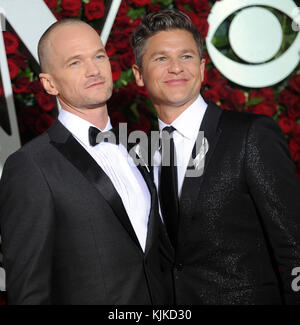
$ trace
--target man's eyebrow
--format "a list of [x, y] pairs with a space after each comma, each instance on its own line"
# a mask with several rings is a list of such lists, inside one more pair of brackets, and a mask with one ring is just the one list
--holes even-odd
[[[65, 64], [66, 64], [71, 61], [75, 59], [78, 59], [84, 56], [81, 54], [77, 54], [75, 55], [74, 55], [70, 57], [65, 60]], [[102, 53], [106, 54], [106, 52], [104, 48], [100, 48], [96, 50], [93, 54], [94, 55], [99, 54], [97, 53]]]
[[[156, 56], [160, 55], [164, 55], [168, 54], [168, 51], [162, 50], [160, 51], [158, 51], [151, 54], [150, 59], [151, 59]], [[178, 53], [182, 54], [187, 53], [191, 53], [196, 54], [197, 52], [196, 53], [194, 49], [183, 49]]]

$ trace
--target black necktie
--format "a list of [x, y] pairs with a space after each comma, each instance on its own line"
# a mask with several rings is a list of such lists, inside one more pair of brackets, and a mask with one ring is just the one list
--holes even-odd
[[[90, 127], [89, 128], [89, 142], [91, 146], [94, 146], [102, 141], [107, 142], [108, 142], [110, 139], [112, 143], [117, 144], [118, 144], [118, 139], [115, 134], [114, 129], [113, 129], [109, 131], [103, 132], [97, 128], [92, 126]], [[98, 137], [99, 133], [101, 133], [101, 137]], [[111, 137], [115, 136], [115, 138], [114, 139]]]
[[168, 234], [171, 241], [174, 247], [176, 247], [178, 226], [178, 221], [179, 217], [178, 212], [179, 205], [178, 198], [178, 189], [177, 172], [177, 168], [175, 163], [176, 159], [176, 155], [173, 137], [172, 136], [173, 131], [176, 129], [173, 126], [163, 128], [162, 137], [162, 162], [160, 180], [160, 201], [161, 205], [162, 213]]

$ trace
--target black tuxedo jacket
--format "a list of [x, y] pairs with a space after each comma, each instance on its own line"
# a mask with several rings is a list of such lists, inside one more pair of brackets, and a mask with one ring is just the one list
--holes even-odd
[[199, 177], [185, 177], [180, 200], [180, 216], [178, 236], [178, 246], [175, 252], [174, 280], [176, 300], [178, 304], [265, 304], [300, 303], [300, 291], [294, 292], [291, 287], [294, 278], [291, 274], [293, 268], [300, 266], [300, 185], [296, 177], [295, 167], [290, 158], [286, 142], [277, 124], [270, 118], [258, 115], [222, 110], [210, 101], [200, 129], [209, 142], [209, 149], [206, 155], [204, 173]]
[[163, 240], [158, 212], [156, 191], [145, 168], [139, 168], [145, 179], [151, 194], [151, 205], [145, 254], [142, 250], [119, 196], [108, 177], [86, 151], [60, 122], [56, 121], [48, 131], [31, 142], [9, 157], [5, 165], [0, 185], [0, 215], [2, 244], [9, 304], [171, 304], [172, 300], [167, 269], [168, 263], [160, 252], [160, 244]]

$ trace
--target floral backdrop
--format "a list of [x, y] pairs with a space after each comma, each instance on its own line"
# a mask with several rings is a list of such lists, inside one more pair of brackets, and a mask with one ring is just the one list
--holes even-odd
[[[136, 86], [131, 69], [134, 59], [130, 43], [130, 36], [132, 32], [139, 24], [145, 14], [168, 8], [177, 8], [187, 13], [191, 18], [205, 40], [209, 27], [207, 18], [214, 3], [219, 0], [123, 0], [119, 10], [106, 46], [107, 51], [110, 56], [114, 83], [114, 92], [109, 104], [110, 115], [113, 124], [127, 121], [129, 130], [140, 129], [146, 131], [157, 127], [155, 112], [146, 90]], [[265, 114], [277, 121], [285, 136], [289, 146], [292, 158], [297, 167], [297, 175], [300, 181], [300, 66], [285, 80], [271, 87], [256, 89], [244, 88], [232, 83], [222, 76], [212, 63], [205, 49], [204, 54], [206, 61], [206, 74], [204, 83], [201, 91], [204, 98], [213, 100], [226, 110], [246, 111], [255, 114]], [[19, 127], [22, 145], [46, 130], [53, 122], [58, 113], [55, 99], [45, 93], [42, 88], [38, 78], [38, 69], [21, 41], [12, 29], [4, 32], [4, 37], [9, 68], [13, 89]], [[111, 1], [105, 0], [43, 0], [58, 20], [67, 17], [75, 17], [87, 22], [100, 32]], [[239, 59], [230, 48], [227, 33], [233, 15], [221, 24], [213, 39], [214, 45], [225, 55], [239, 62]], [[297, 33], [291, 29], [291, 19], [284, 14], [274, 9], [269, 8], [277, 17], [281, 23], [283, 32], [283, 42], [278, 56], [285, 52], [293, 42]], [[0, 107], [5, 105], [2, 86], [0, 80]], [[5, 296], [0, 294], [0, 304], [5, 304]], [[294, 1], [300, 8], [300, 0]], [[0, 111], [3, 120], [3, 109]]]

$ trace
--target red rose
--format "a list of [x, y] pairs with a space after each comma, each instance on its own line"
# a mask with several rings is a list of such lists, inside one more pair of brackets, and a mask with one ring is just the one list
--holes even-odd
[[105, 12], [104, 4], [104, 0], [92, 0], [87, 4], [85, 4], [84, 13], [88, 20], [90, 20], [99, 19], [103, 17]]
[[238, 106], [243, 106], [245, 104], [246, 98], [244, 93], [239, 89], [232, 89], [229, 94], [229, 100], [235, 107]]
[[38, 133], [42, 133], [46, 131], [51, 126], [54, 121], [53, 117], [46, 113], [42, 113], [44, 114], [39, 115], [38, 119], [36, 121], [35, 126]]
[[300, 125], [299, 123], [295, 123], [293, 131], [293, 136], [295, 140], [299, 145], [300, 143]]
[[29, 84], [30, 86], [30, 82], [29, 78], [25, 77], [19, 77], [15, 82], [13, 86], [13, 91], [16, 93], [24, 93], [22, 92], [28, 93], [30, 91]]
[[124, 33], [126, 32], [122, 33], [119, 33], [113, 34], [112, 38], [112, 42], [114, 43], [116, 49], [122, 51], [127, 50], [130, 43], [130, 39], [128, 33]]
[[79, 13], [79, 10], [64, 10], [61, 12], [62, 18], [66, 18], [71, 17], [71, 18], [76, 17], [78, 17]]
[[130, 88], [132, 95], [132, 96], [136, 96], [149, 97], [149, 94], [146, 88], [144, 87], [137, 86], [136, 82], [135, 81], [131, 81], [130, 83], [129, 81], [127, 88]]
[[21, 110], [20, 114], [19, 115], [20, 120], [29, 128], [33, 131], [35, 131], [35, 122], [40, 114], [40, 111], [38, 107], [30, 106], [24, 106]]
[[119, 16], [125, 16], [129, 10], [130, 8], [127, 3], [127, 1], [122, 1], [117, 14], [117, 18]]
[[189, 5], [191, 0], [175, 0], [176, 5]]
[[296, 101], [298, 96], [295, 95], [295, 93], [288, 89], [283, 89], [280, 94], [278, 100], [278, 102], [282, 104], [288, 108], [293, 106], [295, 102]]
[[119, 79], [121, 75], [121, 67], [119, 62], [115, 60], [111, 60], [110, 62], [111, 66], [112, 74], [113, 81], [115, 81]]
[[203, 91], [203, 96], [206, 100], [210, 100], [214, 102], [218, 102], [219, 101], [219, 97], [218, 92], [214, 89], [208, 89]]
[[189, 15], [192, 21], [196, 27], [199, 31], [203, 39], [204, 41], [206, 37], [208, 32], [209, 26], [207, 19], [202, 17], [197, 14], [189, 12], [187, 14]]
[[260, 103], [264, 104], [271, 103], [275, 105], [275, 101], [273, 89], [270, 87], [266, 87], [268, 88], [262, 88], [258, 90], [251, 90], [249, 94], [249, 98], [261, 98], [264, 100]]
[[293, 138], [291, 138], [289, 142], [289, 148], [291, 152], [296, 152], [300, 150], [300, 143], [299, 143]]
[[12, 54], [16, 52], [18, 48], [19, 44], [18, 40], [17, 39], [12, 33], [8, 32], [3, 32], [5, 47], [7, 55], [8, 54]]
[[192, 0], [188, 2], [192, 5], [192, 6], [195, 12], [203, 16], [207, 17], [209, 15], [210, 9], [209, 1], [207, 0], [200, 0], [202, 1], [196, 0]]
[[296, 119], [300, 118], [300, 96], [296, 97], [296, 98], [293, 104], [293, 105], [288, 108], [288, 114], [291, 118], [296, 120]]
[[300, 74], [296, 74], [298, 75], [294, 75], [290, 80], [289, 83], [289, 87], [293, 89], [295, 91], [299, 93], [300, 93]]
[[258, 104], [250, 107], [249, 110], [249, 112], [257, 114], [260, 114], [272, 117], [277, 111], [277, 108], [275, 104], [274, 105], [262, 102]]
[[49, 8], [51, 10], [55, 10], [58, 6], [57, 0], [44, 0], [44, 1]]
[[292, 132], [293, 129], [295, 124], [294, 120], [290, 119], [289, 117], [284, 115], [285, 116], [280, 117], [280, 120], [279, 118], [278, 123], [282, 130], [284, 134], [288, 134]]
[[128, 3], [133, 4], [137, 6], [143, 6], [148, 4], [152, 1], [150, 0], [130, 0], [130, 2]]
[[2, 85], [0, 82], [0, 96], [1, 98], [4, 94], [4, 90]]
[[114, 34], [125, 33], [130, 33], [133, 31], [134, 27], [133, 27], [129, 17], [125, 15], [126, 16], [117, 16], [113, 26], [113, 32]]
[[207, 70], [207, 84], [211, 86], [214, 86], [216, 81], [217, 80], [221, 79], [221, 73], [215, 68], [211, 68], [213, 69]]
[[61, 6], [64, 10], [69, 11], [79, 11], [79, 10], [81, 7], [81, 0], [61, 0]]
[[34, 82], [33, 80], [29, 86], [29, 91], [35, 94], [37, 94], [41, 92], [43, 92], [43, 87], [40, 81], [41, 80], [34, 80]]
[[55, 103], [53, 97], [49, 95], [42, 92], [37, 94], [36, 93], [36, 98], [40, 107], [45, 111], [49, 111], [53, 109], [55, 105]]
[[15, 53], [17, 54], [12, 54], [10, 57], [15, 63], [19, 68], [24, 68], [28, 67], [28, 64], [26, 56], [24, 56], [24, 55], [20, 53]]
[[205, 63], [206, 65], [210, 63], [211, 61], [209, 56], [207, 52], [203, 52], [202, 55], [205, 60]]
[[114, 89], [113, 94], [109, 101], [108, 107], [117, 110], [120, 106], [121, 105], [125, 107], [129, 106], [132, 102], [132, 97], [133, 99], [136, 94], [135, 93], [136, 89], [130, 85], [132, 84], [130, 82], [127, 87], [121, 87], [117, 90]]
[[117, 126], [120, 123], [127, 123], [126, 118], [122, 112], [116, 110], [116, 111], [111, 112], [110, 110], [110, 117], [111, 123], [113, 127]]
[[137, 122], [133, 122], [129, 123], [129, 133], [136, 130], [140, 130], [146, 132], [144, 133], [148, 133], [151, 127], [151, 122], [150, 124], [149, 118], [148, 118], [143, 114], [139, 114], [139, 121]]
[[116, 53], [116, 50], [112, 42], [110, 41], [109, 40], [106, 44], [105, 48], [108, 56], [111, 57]]
[[235, 110], [235, 108], [227, 102], [223, 102], [222, 104], [221, 102], [221, 108], [225, 110]]
[[[221, 76], [220, 72], [216, 69], [214, 68], [206, 71], [206, 82], [210, 87], [215, 88], [225, 88], [227, 83], [227, 80]], [[228, 93], [227, 94], [228, 96]]]
[[12, 79], [17, 76], [18, 72], [19, 72], [19, 68], [15, 62], [12, 58], [8, 58], [8, 64], [10, 76], [11, 80]]
[[54, 12], [54, 16], [55, 16], [57, 20], [60, 20], [64, 18], [63, 13], [62, 11], [58, 12]]
[[121, 68], [125, 70], [129, 69], [134, 64], [135, 60], [134, 55], [132, 51], [130, 51], [120, 54], [120, 60]]
[[160, 5], [157, 3], [152, 3], [148, 5], [148, 13], [157, 12], [159, 12], [161, 9]]

